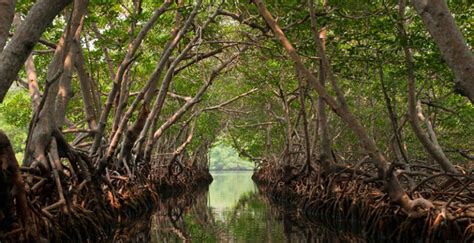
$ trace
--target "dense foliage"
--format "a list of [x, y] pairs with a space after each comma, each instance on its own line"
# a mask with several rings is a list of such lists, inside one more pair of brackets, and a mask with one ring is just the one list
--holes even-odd
[[[424, 196], [450, 201], [443, 210], [456, 198], [472, 198], [471, 182], [474, 154], [474, 68], [473, 44], [474, 5], [463, 1], [378, 0], [374, 1], [311, 0], [305, 1], [255, 0], [250, 1], [160, 0], [103, 1], [95, 0], [51, 0], [23, 1], [5, 0], [0, 11], [0, 127], [10, 138], [22, 168], [18, 166], [6, 136], [0, 131], [0, 176], [4, 175], [11, 188], [0, 187], [0, 193], [12, 196], [0, 212], [11, 218], [16, 218], [12, 205], [28, 211], [18, 217], [26, 223], [51, 221], [37, 229], [48, 235], [56, 215], [75, 204], [95, 212], [96, 203], [106, 211], [129, 196], [129, 191], [154, 190], [143, 183], [159, 182], [171, 187], [208, 170], [265, 168], [269, 170], [259, 173], [281, 184], [276, 177], [282, 175], [285, 186], [301, 176], [313, 176], [309, 181], [323, 180], [346, 173], [388, 195], [392, 202], [407, 211], [434, 208], [432, 201]], [[335, 189], [330, 181], [319, 181], [317, 188]], [[25, 239], [39, 239], [39, 232], [26, 232]], [[41, 216], [29, 210], [33, 202]], [[451, 213], [465, 210], [456, 207], [451, 205]]]
[[[210, 145], [220, 133], [225, 137], [228, 144], [235, 147], [228, 135], [235, 137], [240, 150], [244, 150], [252, 157], [267, 157], [272, 154], [278, 155], [285, 145], [285, 109], [277, 94], [281, 91], [284, 96], [291, 99], [297, 88], [297, 79], [293, 66], [274, 39], [261, 37], [262, 29], [269, 31], [258, 17], [242, 25], [227, 16], [218, 16], [216, 21], [205, 32], [196, 52], [203, 52], [238, 42], [246, 42], [251, 47], [240, 59], [241, 64], [223, 74], [202, 98], [199, 107], [215, 105], [257, 87], [258, 91], [222, 110], [199, 116], [197, 128], [190, 149], [200, 147], [196, 144], [203, 141]], [[355, 2], [334, 1], [329, 3], [325, 10], [319, 9], [318, 21], [327, 28], [327, 51], [349, 106], [384, 150], [390, 150], [392, 134], [387, 132], [391, 126], [382, 90], [382, 78], [393, 107], [401, 123], [401, 132], [404, 137], [404, 145], [413, 157], [426, 160], [426, 154], [405, 120], [407, 97], [404, 58], [397, 30], [396, 3], [384, 1], [376, 1], [370, 4]], [[424, 107], [425, 114], [432, 122], [440, 144], [458, 164], [467, 161], [455, 151], [471, 151], [474, 146], [471, 136], [474, 132], [474, 108], [469, 101], [453, 92], [452, 81], [454, 77], [442, 59], [438, 49], [411, 6], [407, 15], [409, 39], [414, 52], [418, 94], [418, 98]], [[85, 19], [82, 40], [87, 69], [98, 88], [98, 94], [106, 94], [111, 88], [110, 72], [107, 61], [116, 63], [124, 57], [125, 50], [122, 44], [137, 34], [139, 27], [130, 33], [127, 25], [143, 25], [160, 3], [143, 1], [139, 13], [132, 13], [132, 3], [115, 3], [111, 1], [97, 3], [91, 0], [89, 13]], [[317, 67], [317, 51], [311, 36], [309, 16], [304, 1], [277, 2], [268, 1], [268, 5], [282, 27], [289, 26], [284, 30], [306, 61], [306, 65]], [[157, 56], [169, 38], [175, 14], [170, 11], [163, 15], [147, 36], [130, 71], [130, 93], [138, 92], [154, 68]], [[21, 144], [25, 139], [24, 131], [31, 116], [26, 94], [15, 89], [1, 105], [3, 127], [14, 139], [15, 151], [22, 152]], [[174, 93], [184, 96], [192, 96], [199, 87], [203, 71], [216, 65], [216, 61], [211, 59], [185, 69], [175, 77], [170, 89]], [[334, 150], [344, 158], [360, 157], [354, 135], [333, 114], [329, 114], [330, 128]], [[66, 126], [77, 128], [87, 128], [86, 118], [83, 114], [78, 76], [73, 76], [72, 96], [69, 101]], [[459, 1], [449, 1], [449, 6], [468, 43], [473, 44], [472, 24], [474, 20], [473, 6]], [[53, 52], [48, 46], [37, 44], [33, 53], [40, 89], [44, 88], [48, 64], [51, 60]], [[224, 5], [226, 9], [246, 18], [257, 15], [255, 7], [246, 2], [236, 2]], [[66, 22], [65, 17], [59, 17], [42, 37], [53, 43], [60, 37]], [[163, 119], [172, 114], [180, 106], [180, 101], [169, 99], [163, 111]], [[298, 124], [300, 103], [290, 102], [289, 120]], [[308, 90], [307, 109], [314, 113], [317, 94]], [[32, 3], [20, 2], [17, 10], [24, 16]], [[267, 133], [271, 134], [271, 144], [265, 145]], [[185, 6], [182, 13], [189, 14], [191, 6]], [[105, 95], [100, 95], [99, 105], [105, 103]], [[19, 79], [26, 80], [26, 74], [22, 71]], [[168, 133], [178, 133], [179, 129], [171, 128]], [[312, 115], [310, 123], [316, 122], [316, 117]], [[205, 17], [201, 16], [197, 21], [202, 22]], [[109, 56], [104, 56], [104, 49]]]

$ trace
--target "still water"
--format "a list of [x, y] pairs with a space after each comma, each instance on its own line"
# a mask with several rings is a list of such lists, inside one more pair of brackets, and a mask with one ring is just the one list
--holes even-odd
[[259, 193], [257, 188], [251, 179], [252, 172], [215, 172], [211, 174], [214, 179], [208, 190], [199, 191], [190, 195], [184, 195], [179, 198], [173, 198], [163, 203], [150, 220], [151, 230], [150, 234], [151, 242], [279, 242], [326, 242], [341, 239], [341, 235], [324, 229], [324, 227], [317, 227], [295, 220], [296, 216], [295, 212], [290, 213], [275, 205], [271, 206], [267, 199]]

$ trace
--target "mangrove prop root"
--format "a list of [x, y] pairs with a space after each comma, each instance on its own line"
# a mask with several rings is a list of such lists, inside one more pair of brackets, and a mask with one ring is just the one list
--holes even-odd
[[[95, 176], [91, 159], [86, 154], [76, 151], [71, 147], [65, 146], [60, 139], [53, 138], [52, 144], [57, 141], [57, 146], [50, 146], [45, 156], [52, 171], [47, 176], [31, 168], [20, 169], [16, 160], [10, 144], [6, 136], [0, 131], [0, 197], [0, 241], [38, 241], [42, 238], [54, 241], [97, 241], [111, 239], [118, 236], [120, 229], [134, 221], [143, 219], [159, 205], [159, 201], [167, 197], [188, 191], [193, 191], [200, 185], [207, 185], [213, 180], [207, 169], [191, 166], [183, 166], [178, 174], [173, 171], [171, 177], [165, 173], [158, 173], [160, 168], [152, 168], [151, 173], [142, 175], [137, 174], [132, 178], [121, 175], [122, 171], [107, 169], [108, 178]], [[77, 174], [67, 167], [73, 164], [61, 163], [61, 157], [70, 160], [75, 160], [78, 170], [74, 169]], [[24, 183], [23, 178], [28, 178]]]
[[[438, 239], [467, 241], [473, 237], [474, 207], [471, 197], [472, 183], [467, 179], [463, 180], [463, 186], [454, 187], [448, 190], [444, 189], [430, 191], [431, 187], [424, 187], [418, 184], [419, 190], [403, 195], [403, 197], [410, 197], [410, 205], [401, 206], [390, 201], [386, 193], [378, 189], [377, 182], [367, 183], [365, 175], [351, 171], [344, 172], [338, 171], [317, 180], [316, 176], [312, 177], [305, 174], [291, 176], [292, 180], [287, 183], [288, 174], [267, 164], [262, 164], [252, 177], [262, 191], [275, 203], [292, 208], [302, 208], [304, 217], [310, 221], [317, 221], [326, 225], [330, 225], [336, 229], [341, 225], [340, 220], [346, 220], [349, 227], [342, 230], [363, 232], [369, 237], [375, 237], [380, 234], [393, 235], [392, 239], [410, 240], [410, 236], [422, 237], [428, 241], [434, 237]], [[446, 201], [433, 202], [416, 195], [423, 195], [426, 199], [435, 194]], [[443, 175], [430, 177], [422, 182], [425, 184]], [[355, 228], [349, 222], [360, 222]], [[467, 204], [463, 201], [472, 202]], [[406, 207], [412, 209], [407, 211]], [[470, 176], [460, 176], [466, 178]]]

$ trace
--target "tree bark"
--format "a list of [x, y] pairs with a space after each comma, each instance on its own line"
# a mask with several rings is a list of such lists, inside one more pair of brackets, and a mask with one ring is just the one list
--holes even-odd
[[[48, 67], [46, 86], [44, 94], [41, 103], [33, 117], [30, 129], [26, 149], [24, 166], [39, 167], [46, 173], [49, 173], [49, 166], [47, 160], [47, 149], [50, 144], [53, 131], [59, 127], [60, 128], [65, 118], [65, 111], [69, 94], [64, 93], [66, 86], [70, 86], [72, 68], [73, 52], [72, 44], [74, 39], [79, 39], [81, 28], [81, 22], [86, 10], [86, 2], [79, 0], [74, 0], [78, 2], [72, 13], [72, 17], [68, 23], [60, 40], [57, 46], [52, 60]], [[26, 20], [22, 26], [27, 24]]]
[[65, 59], [63, 66], [63, 72], [60, 79], [58, 83], [58, 91], [56, 99], [55, 106], [54, 118], [56, 121], [56, 125], [61, 131], [65, 121], [67, 105], [69, 100], [72, 95], [72, 91], [71, 82], [73, 70], [73, 62], [74, 58], [72, 48], [70, 48], [66, 54]]
[[93, 87], [91, 79], [84, 66], [85, 61], [80, 43], [79, 41], [73, 43], [73, 47], [76, 52], [75, 56], [76, 58], [75, 63], [80, 85], [81, 92], [83, 100], [85, 117], [88, 124], [89, 128], [94, 130], [97, 129], [98, 123], [98, 117], [99, 109], [95, 105], [94, 98], [96, 91]]
[[74, 0], [74, 7], [71, 18], [71, 22], [70, 27], [67, 34], [68, 37], [66, 41], [69, 42], [66, 55], [64, 61], [63, 68], [63, 72], [59, 81], [58, 92], [56, 100], [55, 109], [56, 124], [61, 131], [65, 120], [66, 116], [67, 105], [69, 100], [72, 95], [72, 90], [71, 81], [74, 68], [75, 56], [76, 52], [74, 46], [77, 46], [73, 43], [78, 43], [80, 39], [84, 16], [85, 16], [88, 4], [88, 0]]
[[14, 15], [15, 11], [16, 0], [0, 0], [0, 53], [3, 51], [9, 35], [9, 31], [13, 22]]
[[49, 166], [46, 157], [46, 149], [51, 139], [52, 131], [57, 128], [55, 120], [50, 118], [55, 117], [55, 104], [58, 87], [58, 80], [61, 76], [62, 72], [62, 66], [64, 59], [64, 55], [66, 47], [66, 34], [63, 34], [58, 43], [52, 60], [48, 66], [45, 89], [41, 102], [37, 110], [33, 115], [32, 122], [30, 126], [25, 155], [23, 164], [24, 166], [39, 167], [46, 172]]
[[30, 55], [25, 63], [25, 67], [27, 78], [29, 93], [30, 95], [32, 108], [33, 112], [36, 112], [41, 100], [41, 95], [37, 79], [37, 75], [33, 57], [34, 56]]
[[409, 120], [415, 134], [431, 157], [437, 161], [444, 171], [451, 173], [459, 173], [446, 156], [440, 146], [433, 142], [423, 130], [418, 119], [423, 117], [423, 115], [419, 116], [421, 112], [421, 108], [417, 108], [416, 88], [415, 84], [416, 82], [413, 57], [411, 49], [408, 45], [408, 36], [406, 32], [405, 13], [405, 0], [399, 0], [399, 15], [400, 19], [399, 23], [399, 33], [402, 40], [404, 53], [405, 53], [405, 62], [407, 70], [408, 90], [408, 108]]
[[454, 73], [456, 77], [455, 83], [457, 91], [461, 94], [465, 96], [474, 104], [474, 56], [470, 48], [467, 44], [454, 20], [445, 0], [410, 0], [420, 16], [425, 26], [433, 38], [441, 52], [443, 58]]
[[16, 206], [16, 213], [23, 227], [26, 231], [26, 238], [31, 240], [35, 237], [36, 227], [33, 221], [31, 212], [27, 200], [24, 182], [20, 172], [19, 166], [10, 142], [7, 136], [0, 129], [0, 194], [1, 198], [0, 207], [0, 224], [3, 224], [3, 220], [11, 220], [15, 216], [11, 215], [15, 203]]
[[16, 78], [19, 71], [30, 54], [34, 46], [48, 26], [50, 25], [53, 20], [72, 0], [39, 0], [31, 9], [25, 19], [23, 24], [17, 30], [8, 44], [0, 55], [0, 103], [2, 102], [8, 90], [13, 82]]

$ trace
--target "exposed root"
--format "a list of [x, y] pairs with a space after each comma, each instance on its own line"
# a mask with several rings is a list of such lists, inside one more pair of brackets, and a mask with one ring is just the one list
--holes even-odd
[[[284, 205], [288, 208], [301, 209], [308, 220], [327, 225], [331, 225], [335, 229], [356, 232], [364, 232], [368, 238], [381, 236], [404, 241], [412, 241], [416, 239], [432, 239], [467, 240], [472, 239], [474, 216], [474, 205], [471, 200], [472, 196], [467, 188], [474, 189], [469, 182], [464, 181], [464, 185], [460, 187], [456, 186], [452, 190], [444, 191], [433, 190], [434, 186], [428, 185], [442, 183], [438, 181], [432, 181], [435, 177], [424, 182], [423, 190], [401, 195], [397, 202], [391, 201], [386, 192], [380, 191], [380, 184], [377, 180], [367, 183], [368, 178], [365, 173], [360, 173], [355, 170], [339, 171], [328, 174], [324, 177], [320, 177], [318, 171], [311, 174], [301, 173], [289, 175], [292, 179], [288, 181], [289, 176], [282, 170], [277, 169], [268, 164], [264, 164], [254, 173], [253, 178], [274, 203]], [[428, 200], [433, 194], [442, 200], [434, 201]], [[346, 229], [340, 229], [342, 225], [347, 225]], [[341, 224], [341, 220], [347, 223]], [[358, 222], [355, 226], [352, 222]]]
[[[137, 173], [132, 179], [119, 173], [127, 173], [125, 169], [117, 170], [106, 169], [107, 175], [98, 177], [93, 168], [92, 161], [89, 157], [61, 142], [56, 143], [56, 137], [53, 136], [46, 157], [49, 173], [45, 174], [41, 171], [34, 168], [24, 168], [21, 172], [11, 150], [4, 153], [9, 145], [0, 143], [0, 155], [1, 167], [0, 174], [1, 190], [8, 189], [4, 194], [15, 196], [7, 199], [10, 204], [3, 205], [3, 196], [0, 205], [0, 241], [24, 241], [31, 240], [38, 241], [43, 238], [53, 241], [97, 241], [113, 239], [118, 234], [117, 230], [122, 228], [137, 220], [142, 219], [155, 209], [160, 199], [176, 193], [194, 189], [199, 185], [211, 183], [212, 178], [205, 168], [201, 169], [183, 166], [178, 174], [173, 169], [169, 175], [165, 170], [155, 174]], [[16, 173], [16, 178], [5, 177]], [[68, 159], [70, 163], [67, 166], [63, 159]], [[23, 177], [26, 178], [26, 187], [23, 183]], [[4, 186], [4, 182], [12, 183]], [[18, 208], [14, 208], [13, 201]], [[17, 192], [12, 194], [11, 189]]]

